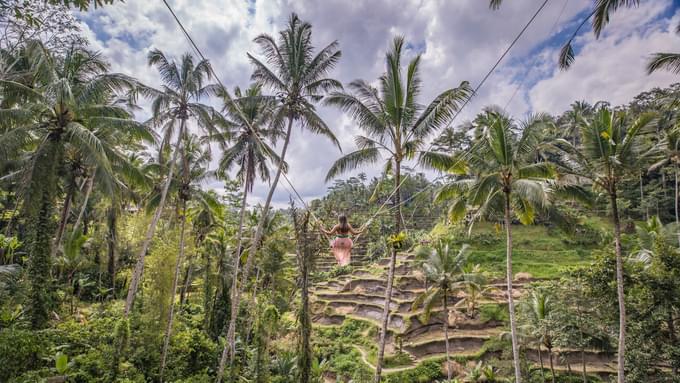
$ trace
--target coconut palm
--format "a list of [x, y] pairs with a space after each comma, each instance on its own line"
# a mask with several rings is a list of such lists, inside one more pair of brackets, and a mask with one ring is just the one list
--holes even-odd
[[620, 183], [627, 177], [637, 172], [654, 151], [643, 150], [641, 136], [652, 128], [653, 117], [647, 113], [636, 118], [630, 117], [624, 112], [614, 112], [606, 107], [602, 107], [589, 119], [581, 121], [580, 126], [581, 147], [577, 148], [567, 141], [558, 139], [557, 144], [561, 149], [562, 155], [558, 162], [561, 171], [574, 176], [580, 180], [586, 180], [591, 183], [593, 188], [603, 191], [609, 198], [614, 230], [617, 289], [619, 312], [618, 383], [624, 383], [624, 370], [626, 323], [623, 278], [623, 262], [621, 244], [621, 225], [618, 206], [618, 198]]
[[236, 175], [243, 188], [243, 193], [236, 237], [236, 245], [233, 258], [232, 295], [238, 290], [238, 276], [242, 252], [242, 239], [248, 194], [252, 191], [256, 178], [266, 181], [270, 181], [270, 173], [269, 162], [278, 164], [280, 160], [271, 146], [283, 134], [273, 120], [276, 115], [275, 104], [271, 98], [263, 97], [260, 84], [253, 84], [244, 93], [237, 87], [234, 92], [235, 100], [224, 98], [224, 112], [227, 116], [227, 123], [236, 131], [233, 146], [224, 152], [220, 161], [219, 172], [225, 174], [238, 166]]
[[[199, 103], [200, 99], [214, 92], [214, 86], [205, 84], [205, 80], [211, 80], [211, 70], [208, 60], [202, 60], [195, 64], [192, 54], [184, 54], [178, 63], [166, 57], [163, 52], [155, 49], [148, 54], [148, 64], [156, 66], [164, 84], [160, 90], [145, 87], [141, 89], [143, 94], [153, 98], [152, 107], [152, 117], [147, 123], [154, 128], [161, 128], [163, 132], [158, 156], [163, 157], [168, 150], [172, 153], [167, 172], [166, 180], [163, 184], [158, 205], [141, 246], [129, 285], [124, 312], [127, 317], [132, 307], [143, 271], [144, 260], [157, 225], [164, 208], [166, 199], [174, 174], [175, 163], [180, 153], [181, 141], [184, 137], [189, 119], [194, 119], [199, 128], [213, 134], [215, 131], [213, 121], [218, 117], [211, 107]], [[173, 137], [176, 137], [174, 147], [170, 148]]]
[[[187, 216], [187, 206], [191, 201], [210, 206], [216, 209], [219, 203], [212, 194], [202, 190], [200, 185], [211, 177], [211, 173], [206, 171], [211, 159], [210, 153], [204, 150], [196, 137], [185, 132], [185, 136], [180, 147], [181, 159], [178, 169], [178, 175], [171, 184], [170, 188], [177, 196], [177, 202], [179, 213], [179, 250], [175, 262], [175, 266], [168, 317], [161, 356], [159, 375], [159, 379], [162, 383], [175, 312], [175, 299], [185, 251], [185, 236]], [[162, 197], [155, 193], [151, 201], [157, 201], [156, 203], [150, 201], [149, 206], [157, 205]]]
[[[401, 228], [401, 209], [400, 205], [401, 169], [403, 162], [414, 158], [423, 151], [423, 147], [431, 134], [451, 119], [453, 114], [470, 94], [468, 82], [461, 83], [459, 87], [446, 90], [440, 94], [426, 107], [418, 103], [417, 99], [421, 91], [420, 68], [420, 54], [411, 60], [404, 77], [402, 65], [404, 37], [396, 37], [386, 55], [386, 70], [379, 80], [379, 90], [362, 80], [355, 80], [348, 85], [352, 92], [332, 92], [325, 101], [326, 104], [338, 107], [349, 114], [366, 134], [354, 137], [358, 149], [340, 158], [333, 164], [326, 177], [327, 182], [340, 174], [364, 165], [373, 164], [381, 161], [381, 154], [385, 155], [385, 173], [393, 173], [394, 186], [393, 201], [395, 208], [395, 233], [399, 233]], [[384, 354], [384, 350], [396, 259], [396, 249], [393, 249], [390, 260], [385, 298], [385, 309], [383, 316], [375, 378], [377, 383], [380, 379]]]
[[[342, 88], [341, 84], [336, 80], [326, 77], [341, 57], [337, 42], [333, 42], [315, 54], [311, 39], [312, 35], [311, 24], [301, 21], [295, 13], [290, 16], [287, 28], [279, 33], [279, 40], [266, 34], [256, 37], [254, 41], [259, 46], [264, 58], [264, 62], [249, 53], [248, 56], [255, 69], [251, 79], [270, 89], [276, 96], [278, 106], [273, 123], [274, 127], [286, 124], [284, 140], [276, 173], [271, 183], [269, 191], [262, 210], [268, 211], [282, 171], [294, 123], [310, 131], [327, 137], [339, 148], [339, 143], [330, 129], [316, 111], [315, 105], [327, 91]], [[263, 235], [264, 221], [259, 222], [249, 249], [243, 271], [240, 285], [234, 293], [233, 307], [227, 333], [227, 346], [233, 349], [235, 342], [236, 318], [242, 293], [254, 261], [254, 255], [259, 247]], [[220, 362], [217, 381], [221, 381], [229, 350], [225, 345]], [[232, 352], [230, 359], [234, 357]]]
[[[73, 47], [58, 59], [39, 42], [29, 42], [22, 52], [30, 63], [28, 70], [32, 74], [30, 83], [26, 83], [25, 72], [5, 75], [0, 81], [3, 97], [3, 104], [10, 107], [0, 109], [0, 122], [3, 126], [1, 157], [19, 150], [27, 155], [24, 165], [15, 175], [21, 184], [23, 204], [30, 229], [28, 245], [30, 255], [29, 272], [31, 286], [29, 296], [32, 326], [38, 329], [47, 323], [50, 300], [50, 274], [52, 261], [51, 238], [53, 231], [52, 218], [58, 194], [59, 174], [65, 165], [66, 153], [77, 153], [89, 167], [97, 167], [101, 176], [108, 175], [105, 179], [110, 187], [113, 183], [111, 150], [101, 136], [112, 129], [132, 132], [145, 130], [140, 124], [134, 121], [126, 110], [114, 103], [115, 92], [129, 89], [135, 86], [135, 80], [120, 74], [108, 73], [108, 64], [98, 55], [79, 47]], [[13, 101], [22, 101], [15, 105]]]
[[[539, 145], [540, 132], [546, 121], [545, 116], [535, 116], [519, 125], [508, 116], [498, 111], [488, 109], [475, 120], [479, 135], [471, 150], [435, 164], [442, 170], [447, 168], [460, 176], [439, 189], [437, 200], [450, 202], [451, 219], [462, 219], [468, 209], [474, 209], [473, 220], [484, 218], [496, 213], [503, 213], [506, 235], [506, 272], [507, 294], [510, 322], [515, 376], [516, 383], [521, 382], [521, 377], [513, 292], [512, 253], [512, 218], [516, 215], [523, 224], [529, 224], [533, 222], [537, 209], [546, 207], [550, 203], [548, 181], [554, 177], [554, 170], [547, 162], [536, 162], [536, 151]], [[565, 187], [565, 193], [571, 189]]]
[[467, 245], [462, 246], [456, 253], [449, 244], [440, 242], [432, 249], [423, 248], [420, 252], [419, 257], [427, 257], [422, 266], [426, 278], [429, 283], [428, 289], [415, 299], [412, 308], [423, 306], [424, 323], [428, 323], [431, 310], [442, 302], [444, 319], [443, 325], [446, 350], [447, 376], [450, 382], [452, 375], [450, 360], [448, 328], [449, 328], [449, 294], [464, 289], [468, 281], [464, 269], [469, 251]]

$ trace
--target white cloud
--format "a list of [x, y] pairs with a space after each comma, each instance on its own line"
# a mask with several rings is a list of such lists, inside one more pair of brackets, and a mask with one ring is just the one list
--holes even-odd
[[[318, 0], [204, 0], [200, 1], [176, 0], [169, 2], [228, 88], [248, 85], [251, 69], [245, 52], [257, 54], [257, 48], [251, 40], [260, 33], [275, 34], [284, 27], [291, 12], [296, 12], [313, 26], [313, 40], [317, 49], [338, 39], [343, 56], [332, 76], [345, 83], [358, 78], [373, 81], [383, 72], [384, 52], [395, 34], [404, 34], [409, 42], [409, 55], [422, 51], [423, 93], [421, 101], [426, 102], [445, 89], [456, 86], [464, 79], [477, 84], [540, 5], [531, 0], [506, 1], [499, 11], [490, 11], [486, 0]], [[673, 35], [668, 18], [659, 21], [659, 15], [672, 5], [672, 0], [661, 0], [643, 3], [639, 9], [626, 10], [616, 13], [604, 36], [597, 42], [588, 32], [577, 40], [581, 48], [574, 66], [569, 72], [561, 72], [554, 66], [559, 47], [549, 39], [574, 27], [577, 17], [593, 5], [591, 0], [571, 0], [566, 3], [553, 1], [548, 4], [482, 90], [461, 114], [456, 124], [471, 118], [486, 104], [504, 105], [512, 98], [507, 110], [519, 117], [531, 111], [560, 112], [576, 99], [597, 100], [606, 99], [616, 103], [625, 102], [642, 90], [675, 82], [677, 77], [663, 72], [649, 77], [644, 74], [644, 61], [653, 51], [676, 50], [678, 37]], [[151, 85], [160, 85], [159, 75], [145, 61], [150, 48], [158, 48], [170, 55], [178, 56], [191, 48], [162, 2], [148, 1], [129, 1], [78, 15], [88, 24], [84, 29], [93, 46], [110, 59], [114, 70], [130, 74]], [[340, 154], [327, 139], [295, 129], [289, 152], [290, 178], [305, 198], [320, 196], [325, 192], [324, 178], [327, 170]], [[339, 138], [345, 153], [354, 149], [353, 136], [359, 132], [351, 120], [335, 110], [319, 106], [320, 113]], [[252, 200], [255, 204], [266, 196], [268, 185], [257, 184]], [[288, 203], [288, 193], [280, 186], [274, 198], [279, 207]], [[379, 172], [377, 168], [357, 170], [373, 175]]]
[[[646, 63], [652, 53], [680, 48], [680, 38], [672, 31], [680, 18], [680, 12], [672, 19], [658, 20], [658, 16], [667, 9], [671, 2], [645, 2], [637, 9], [625, 9], [613, 15], [612, 21], [598, 41], [589, 33], [578, 39], [577, 43], [581, 47], [571, 68], [564, 72], [555, 67], [551, 74], [538, 82], [529, 92], [532, 107], [537, 110], [553, 113], [559, 113], [567, 109], [574, 100], [584, 100], [592, 103], [602, 100], [608, 101], [615, 105], [627, 103], [638, 93], [656, 86], [665, 86], [679, 80], [678, 76], [668, 72], [660, 72], [647, 76], [645, 69]], [[559, 50], [553, 50], [551, 60], [556, 60]], [[632, 24], [638, 28], [630, 28]]]

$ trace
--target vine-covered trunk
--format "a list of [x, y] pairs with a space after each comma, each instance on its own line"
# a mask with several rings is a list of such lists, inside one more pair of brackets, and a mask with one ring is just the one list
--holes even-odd
[[162, 189], [160, 201], [156, 209], [152, 220], [148, 228], [137, 259], [130, 283], [126, 300], [124, 313], [127, 318], [132, 307], [143, 272], [144, 263], [145, 257], [155, 232], [156, 227], [163, 211], [169, 188], [173, 178], [175, 163], [178, 157], [180, 150], [181, 142], [184, 136], [186, 119], [182, 119], [175, 146], [169, 166], [168, 174]]
[[621, 244], [621, 227], [617, 203], [617, 195], [615, 185], [610, 192], [610, 196], [612, 207], [612, 215], [614, 224], [616, 264], [616, 270], [617, 292], [619, 311], [619, 334], [617, 358], [617, 383], [625, 383], [624, 369], [625, 353], [626, 321], [625, 302], [623, 273], [623, 264]]
[[[374, 382], [379, 383], [381, 380], [382, 367], [388, 326], [390, 314], [390, 308], [394, 277], [397, 253], [397, 249], [394, 245], [391, 250], [391, 254], [388, 271], [387, 284], [385, 295], [383, 316], [382, 320], [379, 345]], [[395, 216], [395, 236], [399, 234], [401, 228], [400, 225], [401, 220], [400, 191], [401, 178], [400, 165], [400, 161], [395, 160], [395, 186], [394, 203], [396, 207]]]
[[160, 364], [159, 381], [163, 383], [163, 375], [166, 364], [168, 350], [172, 329], [174, 319], [175, 299], [181, 267], [181, 263], [184, 256], [184, 244], [186, 220], [186, 200], [182, 199], [182, 204], [180, 220], [179, 250], [176, 261], [173, 282], [168, 319], [165, 332]]
[[57, 181], [57, 167], [63, 155], [62, 149], [56, 138], [49, 139], [44, 148], [39, 149], [36, 160], [27, 199], [30, 203], [24, 205], [28, 219], [28, 241], [29, 257], [27, 275], [29, 281], [28, 302], [28, 312], [32, 329], [42, 329], [48, 324], [50, 308], [53, 300], [51, 270], [52, 263], [51, 250], [52, 239], [50, 233], [53, 233], [54, 227], [52, 219], [54, 210], [55, 196], [54, 188]]
[[517, 337], [517, 332], [514, 303], [513, 290], [512, 256], [512, 233], [510, 211], [510, 195], [509, 191], [505, 191], [505, 201], [504, 218], [506, 229], [506, 271], [507, 293], [512, 345], [515, 380], [516, 383], [521, 383], [521, 375], [519, 349], [519, 343]]
[[272, 199], [282, 172], [286, 153], [289, 145], [292, 129], [293, 119], [292, 115], [289, 119], [284, 143], [280, 157], [280, 162], [277, 167], [277, 171], [269, 190], [255, 234], [248, 252], [246, 262], [243, 269], [241, 285], [236, 284], [236, 274], [233, 282], [237, 287], [233, 291], [231, 316], [228, 327], [227, 334], [227, 342], [223, 350], [218, 369], [216, 382], [221, 383], [227, 358], [228, 356], [232, 362], [234, 357], [236, 321], [242, 292], [245, 288], [248, 276], [263, 235], [264, 230], [264, 226]]
[[680, 204], [678, 192], [679, 193], [678, 187], [679, 183], [678, 176], [679, 169], [677, 163], [674, 166], [674, 207], [676, 227], [678, 231], [677, 235], [678, 237], [678, 243], [680, 247], [680, 217], [679, 206]]

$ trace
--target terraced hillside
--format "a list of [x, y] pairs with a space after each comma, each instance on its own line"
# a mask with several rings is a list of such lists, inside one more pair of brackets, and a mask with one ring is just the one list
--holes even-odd
[[[378, 337], [381, 318], [383, 313], [388, 259], [384, 258], [371, 262], [363, 253], [354, 255], [351, 267], [341, 269], [335, 268], [335, 262], [330, 255], [323, 256], [316, 262], [316, 281], [313, 287], [313, 319], [318, 332], [338, 330], [341, 335], [353, 330], [355, 335], [346, 337], [355, 351], [348, 354], [358, 359], [373, 372], [376, 359]], [[414, 301], [427, 287], [414, 255], [410, 253], [399, 253], [396, 268], [395, 287], [390, 306], [389, 333], [386, 348], [386, 376], [401, 374], [427, 364], [437, 363], [440, 370], [444, 368], [445, 346], [443, 326], [445, 314], [441, 308], [433, 310], [430, 318], [425, 323], [421, 309], [412, 307]], [[491, 292], [478, 302], [479, 310], [471, 317], [462, 309], [449, 310], [449, 339], [451, 354], [461, 364], [483, 359], [506, 359], [507, 345], [502, 336], [506, 331], [505, 285], [501, 279], [495, 279], [491, 283]], [[594, 351], [586, 352], [584, 356], [577, 350], [555, 350], [554, 362], [556, 370], [573, 370], [577, 374], [581, 368], [582, 358], [586, 359], [588, 374], [608, 374], [615, 371], [612, 355]], [[477, 248], [472, 256], [485, 265], [494, 267], [496, 249], [491, 249], [492, 245], [488, 244]], [[535, 279], [520, 267], [520, 273], [516, 274], [516, 297], [520, 298], [524, 292], [526, 285]], [[544, 262], [549, 256], [558, 256], [571, 250], [558, 249], [544, 249], [547, 254], [538, 262]], [[539, 363], [538, 351], [528, 349], [525, 353], [528, 360]], [[573, 251], [567, 262], [583, 262], [585, 258]], [[527, 263], [532, 259], [525, 256], [534, 250], [519, 248], [520, 265], [524, 255]], [[454, 304], [467, 297], [462, 292], [450, 297]], [[344, 381], [342, 375], [329, 377], [329, 381]], [[545, 246], [546, 242], [537, 237], [537, 246]], [[541, 234], [535, 229], [530, 229], [528, 235]], [[547, 265], [541, 270], [549, 270], [553, 265]], [[543, 357], [547, 367], [546, 353], [544, 349]]]

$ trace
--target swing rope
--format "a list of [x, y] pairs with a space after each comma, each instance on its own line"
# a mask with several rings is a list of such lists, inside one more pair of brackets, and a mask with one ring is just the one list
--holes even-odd
[[[545, 0], [540, 6], [492, 67], [446, 125], [445, 129], [449, 127], [453, 123], [470, 101], [479, 91], [491, 75], [544, 8], [549, 0]], [[271, 150], [264, 143], [255, 130], [248, 122], [240, 108], [231, 97], [226, 88], [217, 74], [210, 65], [210, 71], [224, 91], [226, 97], [232, 104], [241, 116], [243, 121], [247, 122], [248, 128], [265, 150], [272, 154]], [[207, 60], [185, 28], [167, 1], [168, 0], [162, 0], [170, 12], [194, 50], [203, 60]], [[404, 177], [398, 185], [396, 185], [388, 197], [379, 208], [368, 220], [362, 227], [365, 230], [381, 212], [387, 204], [400, 189], [408, 177]], [[324, 224], [313, 212], [290, 180], [285, 170], [281, 167], [281, 173], [295, 195], [310, 213], [311, 217], [320, 224]], [[462, 156], [457, 160], [455, 166], [472, 152], [473, 146]], [[409, 200], [405, 200], [389, 208], [388, 211], [398, 208]], [[507, 107], [528, 75], [520, 83], [508, 102]], [[418, 193], [422, 193], [434, 184], [430, 184]], [[566, 3], [559, 15], [558, 21], [566, 7]], [[426, 151], [431, 149], [435, 141], [433, 140]], [[554, 29], [558, 22], [557, 20], [552, 28]], [[360, 238], [361, 234], [354, 238], [357, 240]], [[327, 234], [323, 232], [327, 239], [329, 239]], [[534, 66], [537, 58], [535, 57]], [[534, 67], [532, 66], [529, 71]]]

